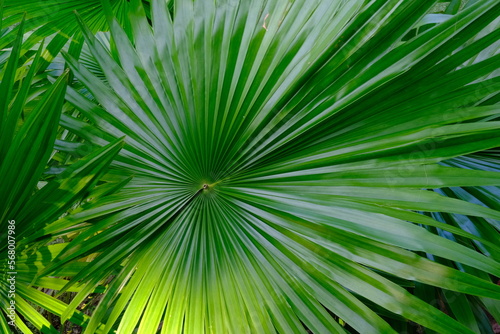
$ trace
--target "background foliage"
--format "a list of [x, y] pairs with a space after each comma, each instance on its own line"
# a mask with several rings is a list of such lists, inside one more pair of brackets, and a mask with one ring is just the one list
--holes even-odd
[[[500, 321], [500, 250], [499, 73], [499, 4], [495, 0], [463, 1], [336, 0], [166, 1], [1, 0], [0, 53], [0, 228], [2, 261], [7, 258], [7, 220], [16, 220], [16, 325], [22, 333], [494, 333], [494, 323]], [[4, 278], [0, 283], [0, 331], [8, 333], [9, 286]]]

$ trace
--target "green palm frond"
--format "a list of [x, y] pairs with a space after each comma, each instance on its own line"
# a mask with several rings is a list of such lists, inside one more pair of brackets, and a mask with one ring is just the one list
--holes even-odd
[[[498, 220], [444, 212], [434, 212], [427, 214], [436, 220], [468, 232], [488, 242], [486, 243], [452, 234], [440, 228], [427, 227], [430, 231], [448, 239], [480, 252], [498, 261], [500, 260], [498, 250], [490, 248], [490, 244], [498, 244]], [[498, 322], [500, 321], [499, 302], [486, 297], [476, 298], [465, 294], [451, 293], [445, 290], [440, 291], [427, 287], [425, 289], [427, 298], [438, 298], [446, 303], [448, 310], [452, 312], [456, 319], [477, 333], [493, 333], [489, 330], [490, 326], [489, 313]], [[500, 188], [495, 186], [488, 186], [484, 187], [459, 187], [436, 189], [435, 191], [442, 195], [499, 210]], [[500, 172], [500, 166], [498, 156], [498, 149], [492, 149], [441, 162], [442, 165], [468, 169]], [[428, 253], [427, 258], [452, 267], [486, 280], [490, 279], [486, 273], [461, 263], [437, 258]]]
[[[56, 55], [71, 37], [76, 36], [81, 36], [77, 25], [75, 25], [73, 13], [76, 11], [85, 18], [88, 25], [95, 32], [108, 30], [103, 9], [100, 0], [38, 0], [34, 1], [30, 0], [4, 0], [3, 8], [3, 18], [2, 27], [16, 31], [16, 26], [25, 14], [25, 30], [30, 32], [29, 36], [25, 42], [21, 54], [32, 48], [43, 39], [58, 33], [58, 36], [52, 39], [52, 55]], [[112, 0], [110, 3], [111, 9], [119, 21], [125, 23], [127, 22], [126, 14], [129, 10], [129, 0]], [[0, 44], [0, 48], [3, 48], [14, 41], [14, 35], [6, 35]], [[149, 0], [145, 0], [144, 3], [147, 9], [149, 8]]]
[[[54, 221], [74, 206], [90, 191], [100, 189], [103, 185], [95, 187], [98, 181], [121, 147], [120, 141], [94, 151], [70, 166], [62, 173], [42, 187], [38, 185], [53, 150], [66, 89], [67, 73], [59, 77], [54, 84], [43, 88], [43, 93], [34, 100], [30, 96], [35, 79], [36, 69], [44, 49], [42, 44], [28, 69], [21, 66], [19, 57], [21, 51], [24, 22], [22, 22], [7, 63], [0, 75], [0, 180], [0, 241], [1, 276], [0, 287], [0, 328], [2, 333], [9, 333], [15, 328], [8, 325], [13, 323], [24, 333], [32, 333], [30, 326], [34, 326], [44, 333], [58, 333], [55, 327], [38, 312], [37, 308], [42, 307], [49, 312], [61, 316], [68, 306], [64, 303], [31, 286], [47, 289], [59, 289], [66, 284], [66, 280], [53, 277], [37, 277], [38, 271], [46, 267], [66, 245], [64, 244], [43, 246], [43, 237], [48, 237], [46, 232], [34, 243], [27, 243], [27, 237], [42, 230], [50, 222]], [[59, 276], [73, 276], [84, 266], [84, 262], [64, 268], [55, 274]], [[70, 317], [72, 321], [83, 325], [89, 319], [78, 311]], [[79, 286], [71, 291], [80, 291]]]
[[[499, 109], [495, 101], [500, 85], [493, 74], [500, 64], [499, 55], [476, 56], [498, 41], [498, 30], [484, 31], [498, 16], [500, 8], [496, 1], [479, 1], [408, 39], [409, 34], [434, 7], [435, 1], [194, 1], [177, 1], [172, 13], [165, 1], [152, 1], [151, 21], [139, 1], [130, 1], [129, 25], [124, 28], [114, 19], [110, 22], [113, 50], [103, 45], [88, 27], [84, 14], [80, 17], [87, 45], [106, 79], [101, 79], [67, 53], [66, 57], [77, 78], [92, 94], [97, 104], [70, 88], [66, 97], [89, 122], [64, 114], [60, 124], [86, 141], [102, 146], [124, 136], [124, 147], [111, 165], [108, 177], [120, 176], [132, 179], [117, 192], [97, 199], [85, 209], [63, 217], [36, 235], [60, 235], [69, 229], [79, 233], [40, 274], [48, 275], [83, 257], [96, 253], [96, 258], [76, 274], [62, 292], [76, 284], [83, 288], [61, 316], [67, 321], [78, 306], [105, 278], [114, 277], [85, 330], [92, 334], [104, 323], [104, 333], [306, 333], [307, 329], [315, 333], [390, 333], [407, 330], [407, 319], [439, 333], [472, 333], [479, 330], [475, 307], [495, 308], [500, 298], [500, 287], [490, 281], [500, 275], [498, 252], [498, 194], [488, 197], [493, 204], [480, 205], [463, 194], [448, 196], [449, 187], [481, 187], [485, 189], [500, 185], [498, 170], [467, 169], [452, 162], [464, 155], [498, 147]], [[438, 218], [442, 214], [470, 217], [492, 235], [479, 234]], [[431, 289], [448, 304], [447, 315], [421, 292]], [[488, 251], [477, 252], [471, 245], [483, 245]], [[460, 305], [468, 305], [469, 310], [459, 312]]]

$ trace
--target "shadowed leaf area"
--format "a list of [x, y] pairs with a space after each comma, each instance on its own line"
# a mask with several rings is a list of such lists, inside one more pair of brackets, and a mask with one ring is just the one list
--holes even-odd
[[[278, 333], [466, 333], [497, 334], [500, 317], [500, 192], [499, 23], [500, 5], [497, 1], [301, 0], [98, 1], [62, 0], [33, 1], [3, 0], [0, 63], [0, 175], [2, 258], [8, 259], [8, 221], [16, 220], [17, 291], [17, 326], [21, 333], [259, 334]], [[9, 332], [9, 285], [1, 281], [0, 332]]]

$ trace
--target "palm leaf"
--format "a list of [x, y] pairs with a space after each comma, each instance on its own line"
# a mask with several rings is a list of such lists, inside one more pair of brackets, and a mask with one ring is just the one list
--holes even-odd
[[[65, 55], [74, 73], [93, 95], [98, 105], [71, 89], [66, 97], [90, 122], [64, 115], [62, 126], [99, 146], [126, 135], [124, 148], [111, 165], [110, 174], [133, 178], [118, 193], [98, 199], [90, 207], [62, 218], [47, 227], [44, 233], [61, 234], [68, 229], [81, 233], [40, 274], [47, 275], [89, 254], [98, 254], [62, 291], [80, 283], [86, 284], [61, 317], [67, 321], [77, 307], [104, 279], [116, 274], [85, 331], [91, 334], [104, 322], [104, 332], [137, 333], [307, 333], [344, 333], [351, 328], [362, 333], [396, 333], [396, 323], [386, 319], [387, 314], [412, 321], [440, 333], [469, 333], [479, 330], [473, 314], [478, 303], [450, 302], [449, 293], [475, 296], [491, 307], [500, 297], [500, 288], [491, 282], [491, 275], [500, 276], [499, 259], [433, 232], [432, 227], [498, 252], [498, 197], [485, 207], [461, 197], [444, 196], [426, 189], [500, 185], [498, 171], [470, 170], [435, 163], [498, 146], [499, 110], [494, 99], [500, 85], [491, 73], [498, 68], [500, 57], [493, 55], [470, 61], [498, 40], [498, 31], [484, 33], [487, 26], [498, 17], [500, 6], [494, 1], [480, 1], [409, 39], [408, 35], [432, 9], [436, 1], [217, 1], [175, 2], [173, 15], [164, 1], [152, 1], [152, 27], [139, 1], [130, 1], [130, 28], [109, 17], [112, 41], [116, 49], [111, 51], [94, 36], [83, 14], [79, 17], [89, 49], [106, 78], [102, 80], [70, 55]], [[492, 239], [436, 219], [438, 213], [475, 217], [496, 236]], [[443, 289], [452, 313], [448, 316], [420, 295], [420, 286]], [[472, 268], [471, 272], [456, 270], [451, 262]], [[449, 262], [430, 261], [431, 255]], [[459, 313], [460, 304], [470, 309]]]
[[[28, 96], [34, 81], [34, 75], [43, 50], [43, 44], [39, 49], [29, 69], [24, 72], [19, 62], [24, 23], [21, 23], [17, 39], [1, 76], [0, 89], [0, 127], [2, 135], [0, 139], [0, 176], [2, 180], [0, 187], [1, 244], [0, 251], [2, 261], [0, 291], [0, 310], [1, 308], [0, 327], [5, 334], [15, 327], [8, 327], [13, 323], [24, 333], [33, 333], [28, 324], [39, 329], [44, 333], [58, 333], [55, 327], [39, 313], [35, 307], [41, 307], [60, 316], [66, 308], [66, 304], [30, 286], [48, 289], [59, 289], [66, 284], [65, 280], [47, 277], [37, 277], [38, 271], [47, 266], [64, 247], [64, 244], [40, 247], [43, 243], [27, 243], [27, 236], [44, 228], [49, 222], [54, 221], [82, 199], [87, 191], [92, 190], [120, 148], [119, 141], [92, 153], [75, 163], [39, 190], [38, 185], [53, 149], [66, 88], [67, 73], [59, 77], [54, 84], [44, 88], [44, 93], [32, 102]], [[56, 275], [71, 276], [77, 273], [83, 266], [66, 267]], [[70, 317], [76, 323], [84, 324], [88, 319], [79, 311]], [[28, 102], [35, 104], [31, 111], [27, 106]], [[6, 281], [13, 276], [15, 281]], [[14, 309], [11, 302], [15, 302]]]
[[[51, 42], [44, 58], [52, 57], [58, 54], [63, 47], [72, 37], [76, 37], [73, 41], [72, 48], [81, 49], [82, 45], [78, 27], [74, 23], [73, 12], [77, 11], [87, 19], [94, 32], [106, 30], [107, 26], [100, 0], [85, 1], [79, 0], [54, 0], [44, 1], [40, 0], [36, 1], [26, 0], [5, 0], [2, 7], [4, 20], [3, 18], [2, 26], [16, 32], [17, 26], [24, 14], [26, 15], [25, 22], [25, 31], [31, 31], [30, 35], [23, 44], [22, 54], [33, 48], [37, 43], [46, 38], [51, 37]], [[111, 4], [112, 11], [121, 22], [127, 22], [126, 16], [129, 6], [129, 1], [121, 0], [113, 0]], [[11, 44], [15, 39], [13, 34], [9, 34], [3, 37], [0, 43], [0, 50]], [[149, 0], [144, 1], [147, 9], [149, 6]], [[50, 58], [47, 63], [54, 58]]]

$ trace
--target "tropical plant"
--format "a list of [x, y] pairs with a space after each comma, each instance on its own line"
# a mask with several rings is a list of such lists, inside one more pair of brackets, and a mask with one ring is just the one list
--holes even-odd
[[[1, 200], [0, 204], [2, 244], [0, 248], [2, 259], [11, 260], [2, 264], [3, 277], [0, 283], [1, 303], [0, 327], [3, 333], [9, 333], [9, 325], [15, 318], [16, 326], [24, 332], [30, 332], [23, 319], [31, 325], [55, 329], [33, 306], [42, 307], [60, 317], [68, 305], [29, 286], [34, 285], [48, 289], [61, 289], [68, 281], [61, 278], [37, 277], [38, 271], [48, 265], [53, 258], [63, 249], [66, 243], [48, 245], [25, 244], [25, 238], [66, 212], [87, 192], [91, 191], [121, 147], [121, 142], [116, 142], [94, 152], [65, 169], [54, 179], [48, 182], [40, 180], [53, 149], [65, 94], [67, 73], [59, 77], [56, 82], [48, 87], [42, 87], [35, 81], [36, 71], [41, 60], [43, 45], [41, 45], [28, 69], [19, 65], [24, 22], [21, 22], [15, 42], [7, 64], [1, 74], [0, 92], [2, 103], [0, 107], [0, 126], [2, 135], [0, 139], [0, 174], [3, 181], [0, 187]], [[85, 266], [84, 262], [63, 269], [54, 274], [60, 276], [72, 276]], [[72, 322], [83, 325], [85, 317], [81, 312], [75, 312]], [[15, 310], [23, 317], [16, 319]], [[43, 93], [32, 94], [42, 89]], [[80, 291], [78, 287], [71, 291]], [[33, 189], [40, 189], [33, 194]], [[8, 295], [15, 294], [15, 299]], [[15, 305], [9, 302], [15, 300]]]
[[[16, 133], [15, 139], [2, 145], [1, 176], [9, 182], [2, 184], [2, 233], [6, 234], [7, 219], [19, 220], [18, 251], [27, 269], [17, 291], [25, 306], [17, 316], [44, 333], [60, 332], [33, 307], [40, 306], [59, 319], [81, 325], [86, 333], [408, 333], [493, 333], [489, 316], [500, 322], [500, 287], [494, 283], [500, 276], [500, 231], [499, 92], [498, 18], [500, 4], [493, 0], [448, 3], [444, 13], [436, 13], [436, 1], [362, 0], [286, 0], [102, 1], [101, 7], [74, 0], [48, 0], [50, 4], [76, 9], [79, 28], [65, 15], [41, 26], [23, 43], [18, 11], [28, 11], [27, 17], [39, 17], [43, 0], [30, 9], [27, 1], [5, 1], [4, 46], [16, 45], [6, 52], [1, 90], [3, 105], [1, 130]], [[61, 97], [67, 70], [54, 82], [47, 69], [57, 67], [60, 49], [71, 74], [64, 102]], [[46, 66], [36, 67], [44, 46], [32, 51], [44, 37], [58, 43]], [[34, 63], [26, 80], [15, 79], [19, 56]], [[43, 95], [26, 100], [36, 73], [41, 79]], [[43, 287], [58, 291], [58, 297], [76, 291], [67, 305], [44, 292]], [[45, 125], [39, 133], [31, 122], [35, 117]], [[90, 12], [101, 15], [97, 31]], [[3, 289], [2, 310], [9, 304]], [[25, 108], [30, 117], [17, 121]], [[6, 318], [0, 318], [1, 327], [7, 332]], [[23, 333], [33, 332], [21, 321]], [[95, 32], [109, 27], [109, 34]], [[26, 180], [14, 176], [19, 170]], [[42, 116], [49, 109], [52, 118]]]

